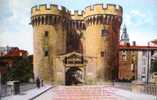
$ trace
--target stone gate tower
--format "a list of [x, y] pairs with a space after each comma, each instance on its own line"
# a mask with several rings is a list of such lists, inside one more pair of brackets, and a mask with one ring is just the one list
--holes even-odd
[[48, 5], [41, 5], [38, 7], [36, 6], [32, 8], [32, 16], [31, 20], [32, 20], [34, 43], [34, 71], [35, 77], [39, 77], [45, 81], [54, 81], [55, 64], [54, 61], [55, 57], [59, 55], [67, 53], [66, 52], [66, 38], [68, 29], [67, 27], [68, 21], [70, 17], [70, 14], [66, 8], [64, 7], [63, 6], [59, 8], [57, 5], [50, 5], [49, 9], [47, 6]]
[[[68, 79], [72, 79], [72, 75], [68, 74], [66, 77], [66, 72], [69, 68], [69, 74], [73, 70], [75, 69], [76, 73], [78, 72], [83, 75], [83, 81], [88, 84], [97, 83], [95, 82], [111, 80], [114, 76], [118, 76], [116, 72], [118, 68], [117, 69], [118, 63], [118, 50], [119, 34], [120, 26], [122, 22], [122, 7], [117, 5], [109, 4], [105, 6], [102, 4], [97, 4], [90, 6], [86, 7], [81, 13], [77, 13], [79, 12], [75, 10], [73, 14], [63, 6], [60, 7], [56, 5], [50, 5], [48, 8], [47, 5], [42, 5], [36, 6], [32, 8], [32, 12], [31, 23], [33, 27], [34, 47], [34, 71], [35, 77], [39, 77], [45, 81], [50, 82], [54, 82], [58, 84], [64, 84], [68, 75]], [[69, 58], [67, 60], [63, 60], [62, 57]], [[63, 61], [66, 61], [66, 64], [63, 63]]]
[[113, 79], [113, 71], [116, 75], [116, 72], [114, 72], [116, 69], [118, 62], [118, 48], [119, 34], [120, 26], [122, 22], [122, 7], [111, 4], [107, 4], [107, 6], [103, 6], [103, 4], [94, 4], [96, 5], [86, 7], [84, 11], [84, 15], [83, 15], [86, 26], [86, 30], [84, 34], [85, 39], [83, 43], [84, 45], [84, 53], [88, 60], [87, 67], [87, 77], [89, 80], [104, 81], [111, 80], [112, 77]]

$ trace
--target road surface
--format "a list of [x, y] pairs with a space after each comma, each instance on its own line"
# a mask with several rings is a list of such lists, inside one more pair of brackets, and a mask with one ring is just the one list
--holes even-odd
[[115, 88], [108, 86], [60, 86], [56, 87], [46, 93], [42, 95], [35, 99], [38, 100], [128, 100], [128, 98], [118, 95], [117, 92], [118, 90]]

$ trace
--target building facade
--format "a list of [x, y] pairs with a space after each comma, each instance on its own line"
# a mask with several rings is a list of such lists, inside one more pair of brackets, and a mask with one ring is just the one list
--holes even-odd
[[129, 36], [126, 30], [127, 30], [125, 26], [123, 29], [123, 32], [121, 38], [119, 49], [119, 62], [118, 79], [122, 81], [132, 81], [136, 80], [144, 82], [149, 82], [151, 78], [151, 68], [152, 60], [153, 55], [157, 52], [157, 46], [155, 45], [149, 45], [148, 43], [148, 46], [140, 46], [136, 45], [136, 44], [135, 40], [132, 45], [130, 45], [129, 38]]
[[0, 57], [4, 56], [8, 56], [10, 57], [13, 56], [11, 57], [20, 56], [28, 56], [28, 52], [26, 50], [22, 50], [17, 47], [11, 47], [7, 46], [5, 47], [0, 47]]
[[[82, 81], [88, 84], [95, 84], [98, 82], [111, 80], [112, 76], [111, 74], [113, 70], [118, 70], [118, 54], [119, 34], [120, 28], [122, 21], [122, 15], [123, 11], [121, 6], [112, 4], [102, 5], [101, 3], [86, 7], [80, 14], [78, 11], [74, 11], [74, 14], [64, 7], [60, 7], [56, 5], [51, 5], [48, 8], [47, 5], [39, 5], [39, 7], [36, 6], [32, 8], [32, 12], [31, 23], [33, 27], [34, 43], [34, 71], [35, 77], [39, 77], [46, 82], [50, 82], [56, 84], [66, 84], [67, 79], [73, 79], [73, 76], [82, 76]], [[74, 75], [76, 74], [72, 72], [81, 73], [81, 74]], [[115, 72], [116, 75], [118, 79], [118, 72]]]
[[12, 47], [7, 46], [5, 47], [0, 47], [0, 57], [3, 56], [5, 56]]
[[119, 64], [119, 80], [125, 80], [130, 81], [137, 80], [145, 82], [148, 82], [151, 76], [151, 66], [152, 62], [153, 58], [152, 60], [153, 55], [157, 52], [157, 46], [127, 46], [121, 45], [120, 48], [119, 59], [120, 57]]

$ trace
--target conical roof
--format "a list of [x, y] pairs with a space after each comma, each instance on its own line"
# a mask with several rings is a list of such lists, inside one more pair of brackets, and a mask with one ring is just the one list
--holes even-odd
[[128, 43], [129, 43], [129, 35], [128, 35], [126, 26], [124, 24], [123, 31], [123, 32], [121, 36], [121, 41]]

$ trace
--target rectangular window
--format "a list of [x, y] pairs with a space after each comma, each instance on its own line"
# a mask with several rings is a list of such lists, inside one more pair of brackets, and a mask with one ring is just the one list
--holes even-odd
[[147, 63], [146, 64], [147, 60], [146, 58], [143, 58], [142, 63], [143, 61], [143, 65], [146, 65]]
[[44, 56], [48, 56], [48, 48], [44, 48]]
[[103, 29], [101, 33], [102, 38], [103, 36], [107, 36], [108, 34], [108, 30], [104, 29]]
[[142, 69], [142, 74], [146, 74], [146, 68], [144, 66]]
[[127, 60], [127, 56], [126, 55], [122, 55], [122, 61], [126, 61]]
[[101, 57], [104, 57], [104, 52], [101, 52]]
[[147, 51], [143, 51], [143, 56], [146, 56], [147, 58], [147, 53], [148, 55]]
[[44, 36], [44, 44], [47, 48], [48, 44], [48, 35], [49, 35], [48, 31], [45, 31]]
[[45, 31], [45, 32], [44, 36], [47, 37], [48, 37], [48, 31]]
[[45, 51], [45, 56], [48, 56], [48, 51]]

